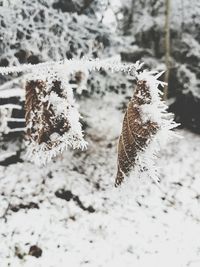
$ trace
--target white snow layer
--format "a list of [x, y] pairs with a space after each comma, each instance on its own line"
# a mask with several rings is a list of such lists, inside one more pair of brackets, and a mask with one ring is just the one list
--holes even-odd
[[[162, 174], [160, 185], [161, 190], [149, 179], [131, 176], [131, 187], [114, 188], [114, 182], [117, 166], [117, 141], [121, 127], [123, 114], [119, 108], [124, 100], [124, 96], [109, 93], [100, 100], [98, 96], [83, 101], [80, 109], [89, 126], [87, 132], [88, 150], [83, 152], [69, 150], [52, 163], [42, 168], [26, 162], [0, 168], [0, 217], [0, 266], [22, 267], [77, 267], [81, 266], [96, 267], [122, 267], [139, 267], [154, 266], [171, 267], [200, 266], [200, 231], [199, 222], [200, 218], [199, 205], [200, 198], [199, 159], [200, 136], [181, 130], [182, 139], [173, 139], [157, 158], [156, 165]], [[73, 195], [69, 201], [60, 198], [54, 194], [62, 190], [70, 191]], [[42, 256], [37, 258], [29, 254], [30, 247], [35, 245], [42, 249]], [[32, 208], [25, 208], [32, 203]]]

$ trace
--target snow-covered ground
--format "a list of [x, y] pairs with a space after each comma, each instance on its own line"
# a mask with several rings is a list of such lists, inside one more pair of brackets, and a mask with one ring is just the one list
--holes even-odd
[[87, 131], [88, 151], [67, 151], [55, 161], [42, 168], [27, 162], [14, 164], [7, 167], [0, 167], [0, 217], [0, 267], [16, 267], [20, 266], [31, 267], [77, 267], [81, 266], [94, 267], [170, 267], [200, 267], [200, 159], [199, 154], [200, 142], [200, 137], [185, 130], [177, 130], [185, 138], [172, 140], [166, 148], [162, 150], [156, 162], [161, 174], [160, 189], [149, 179], [138, 179], [133, 175], [129, 178], [133, 181], [120, 189], [113, 186], [116, 173], [117, 141], [121, 126], [122, 116], [121, 108], [122, 102], [126, 102], [123, 96], [108, 95], [100, 100], [98, 96], [82, 101], [81, 109], [88, 126]]

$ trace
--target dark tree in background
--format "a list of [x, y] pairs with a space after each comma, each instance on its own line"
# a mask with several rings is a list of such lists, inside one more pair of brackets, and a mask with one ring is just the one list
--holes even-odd
[[199, 68], [200, 62], [200, 22], [199, 18], [200, 4], [198, 0], [191, 1], [187, 0], [180, 0], [170, 1], [171, 3], [167, 10], [166, 0], [160, 0], [138, 1], [133, 0], [129, 1], [124, 1], [122, 5], [121, 12], [123, 15], [123, 19], [120, 18], [119, 25], [120, 30], [123, 35], [129, 38], [130, 47], [129, 51], [123, 50], [122, 59], [133, 62], [141, 58], [148, 66], [168, 69], [168, 66], [163, 66], [165, 64], [166, 46], [166, 16], [169, 15], [170, 45], [170, 56], [168, 64], [170, 65], [169, 82], [169, 89], [168, 96], [170, 100], [170, 108], [176, 115], [176, 120], [186, 127], [195, 132], [200, 133], [200, 72]]

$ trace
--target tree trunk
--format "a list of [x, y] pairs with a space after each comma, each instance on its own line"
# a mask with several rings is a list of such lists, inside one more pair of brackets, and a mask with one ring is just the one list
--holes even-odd
[[[165, 7], [166, 11], [165, 16], [165, 62], [166, 68], [165, 77], [165, 81], [167, 84], [169, 80], [170, 66], [170, 24], [170, 0], [165, 0]], [[164, 93], [163, 98], [165, 101], [168, 97], [168, 85], [165, 85], [164, 89]]]

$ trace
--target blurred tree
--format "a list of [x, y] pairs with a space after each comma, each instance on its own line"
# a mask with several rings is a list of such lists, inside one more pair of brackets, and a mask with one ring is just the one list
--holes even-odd
[[188, 0], [176, 0], [172, 1], [168, 0], [160, 0], [138, 1], [130, 0], [128, 1], [121, 1], [122, 4], [120, 8], [121, 16], [118, 22], [121, 34], [126, 37], [126, 48], [122, 52], [122, 58], [131, 62], [140, 59], [144, 61], [146, 65], [152, 68], [156, 68], [162, 70], [168, 70], [165, 74], [164, 80], [168, 82], [168, 90], [165, 86], [164, 97], [170, 98], [170, 108], [176, 115], [176, 120], [186, 127], [196, 132], [200, 133], [200, 68], [200, 20], [198, 19], [200, 11], [200, 2], [197, 0], [192, 1]]
[[170, 0], [165, 0], [165, 14], [166, 12], [165, 21], [165, 62], [166, 68], [164, 80], [167, 84], [164, 88], [164, 93], [163, 98], [165, 101], [168, 97], [168, 86], [170, 71]]

